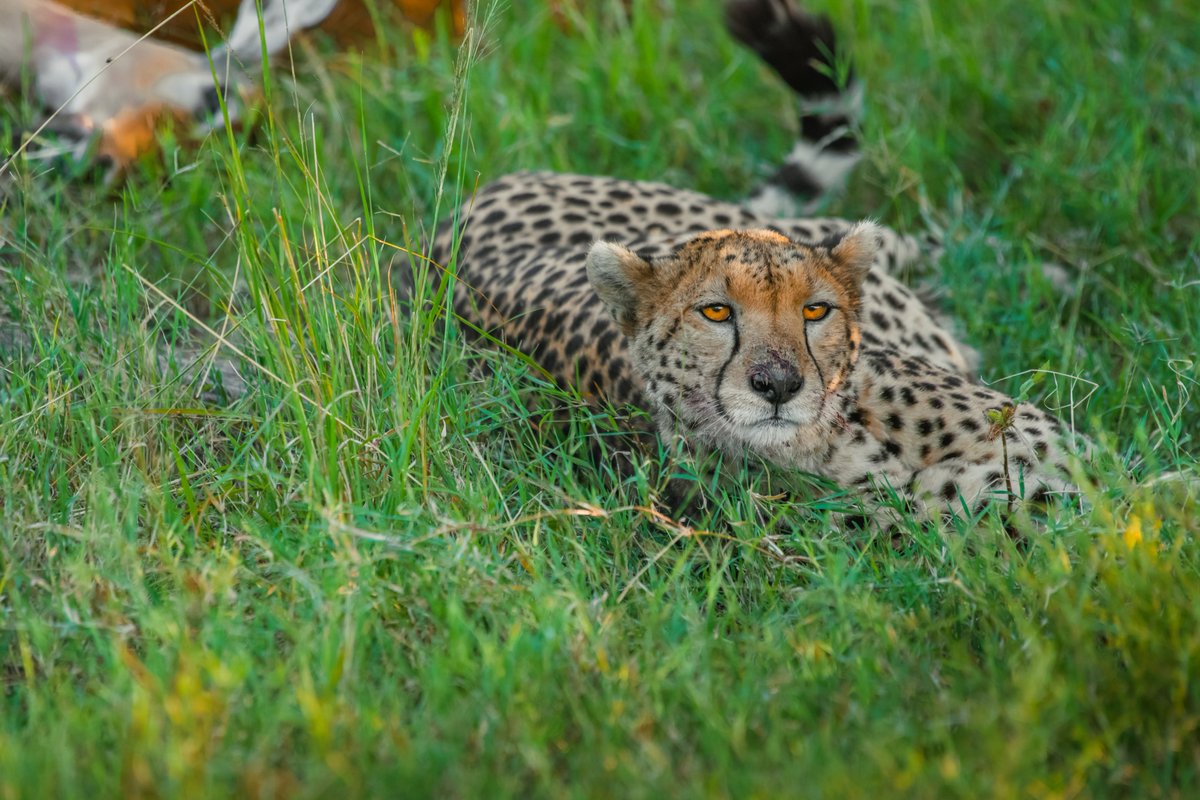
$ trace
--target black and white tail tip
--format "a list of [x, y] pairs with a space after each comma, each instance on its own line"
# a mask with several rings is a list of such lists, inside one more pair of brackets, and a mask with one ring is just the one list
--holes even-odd
[[861, 112], [862, 90], [847, 62], [839, 64], [836, 37], [829, 17], [806, 13], [789, 0], [727, 0], [725, 11], [726, 25], [731, 35], [751, 49], [795, 91], [799, 103], [800, 133], [797, 142], [776, 172], [750, 196], [746, 204], [751, 210], [767, 216], [797, 216], [810, 211], [823, 194], [840, 185], [861, 156], [854, 129]]

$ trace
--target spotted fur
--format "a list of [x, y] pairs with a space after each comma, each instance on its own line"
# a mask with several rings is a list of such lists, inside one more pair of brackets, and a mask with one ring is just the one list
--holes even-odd
[[[1005, 502], [1070, 491], [1063, 424], [1037, 408], [970, 382], [964, 350], [915, 295], [887, 272], [917, 255], [915, 242], [875, 225], [834, 220], [784, 220], [750, 231], [763, 222], [742, 208], [662, 185], [527, 172], [487, 186], [464, 212], [461, 243], [455, 252], [448, 238], [434, 249], [434, 260], [456, 261], [460, 282], [454, 309], [473, 326], [500, 337], [533, 357], [561, 383], [616, 404], [629, 403], [652, 412], [661, 435], [682, 437], [696, 447], [823, 475], [847, 487], [895, 490], [916, 508], [973, 509], [999, 495]], [[715, 304], [733, 309], [729, 321], [712, 322], [700, 310]], [[814, 304], [828, 305], [826, 317], [806, 321], [802, 310]], [[994, 418], [1008, 406], [1016, 408], [1007, 428]], [[732, 224], [740, 229], [694, 230]]]
[[[615, 324], [590, 287], [584, 267], [589, 245], [598, 240], [618, 242], [648, 257], [663, 256], [701, 231], [719, 228], [772, 228], [798, 241], [814, 243], [838, 237], [852, 228], [848, 221], [832, 218], [768, 220], [741, 206], [662, 184], [543, 172], [512, 174], [485, 187], [461, 211], [457, 244], [448, 225], [437, 236], [431, 256], [439, 264], [456, 263], [461, 284], [455, 296], [455, 309], [462, 317], [529, 350], [548, 371], [584, 392], [620, 404], [642, 405], [641, 384], [630, 367], [626, 346]], [[960, 374], [967, 374], [972, 354], [894, 274], [922, 256], [918, 241], [877, 226], [875, 258], [862, 287], [864, 345], [889, 345]]]

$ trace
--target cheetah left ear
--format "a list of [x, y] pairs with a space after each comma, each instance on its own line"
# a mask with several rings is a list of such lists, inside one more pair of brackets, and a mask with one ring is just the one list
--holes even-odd
[[589, 281], [597, 294], [605, 304], [623, 333], [630, 336], [636, 331], [639, 299], [650, 294], [653, 269], [649, 262], [632, 251], [615, 243], [598, 241], [589, 250], [586, 266]]
[[871, 267], [879, 250], [881, 233], [879, 227], [868, 219], [857, 223], [850, 228], [837, 244], [829, 250], [836, 264], [835, 275], [849, 287], [857, 292]]

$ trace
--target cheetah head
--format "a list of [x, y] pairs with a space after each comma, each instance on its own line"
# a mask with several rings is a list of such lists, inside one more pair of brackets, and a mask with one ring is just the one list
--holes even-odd
[[700, 234], [664, 257], [648, 258], [615, 244], [598, 241], [589, 252], [586, 269], [593, 287], [629, 340], [631, 357], [660, 426], [730, 453], [752, 452], [771, 461], [799, 463], [819, 445], [837, 413], [829, 399], [855, 364], [860, 345], [859, 313], [863, 282], [877, 251], [878, 229], [865, 221], [852, 227], [843, 237], [814, 245], [796, 242], [770, 230], [716, 231]]

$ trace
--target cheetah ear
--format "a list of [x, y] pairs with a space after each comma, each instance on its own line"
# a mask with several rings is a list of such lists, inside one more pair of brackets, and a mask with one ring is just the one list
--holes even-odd
[[836, 277], [857, 292], [871, 267], [879, 250], [881, 231], [876, 224], [868, 220], [855, 223], [829, 251], [836, 265], [834, 272]]
[[627, 248], [611, 242], [597, 241], [588, 252], [586, 267], [589, 280], [596, 293], [605, 304], [621, 330], [627, 335], [632, 335], [637, 327], [637, 312], [639, 298], [647, 296], [654, 270], [648, 261]]

